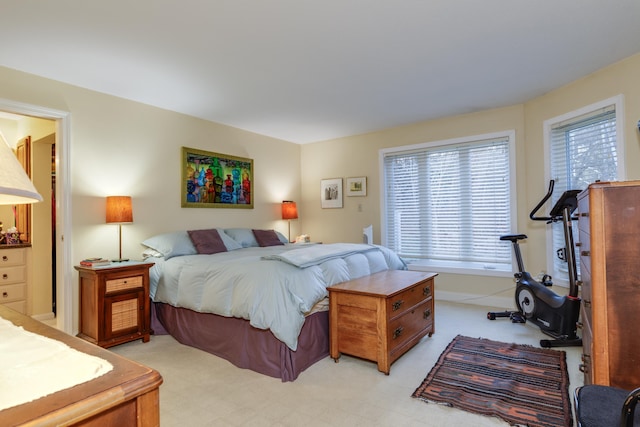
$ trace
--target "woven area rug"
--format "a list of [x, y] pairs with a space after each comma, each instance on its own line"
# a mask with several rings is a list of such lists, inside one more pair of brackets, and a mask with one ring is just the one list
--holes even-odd
[[441, 403], [460, 409], [479, 414], [498, 417], [514, 425], [554, 427], [572, 426], [572, 416], [568, 390], [569, 381], [566, 365], [566, 353], [561, 351], [493, 341], [486, 339], [465, 337], [458, 335], [448, 346], [423, 382], [411, 396], [429, 402]]

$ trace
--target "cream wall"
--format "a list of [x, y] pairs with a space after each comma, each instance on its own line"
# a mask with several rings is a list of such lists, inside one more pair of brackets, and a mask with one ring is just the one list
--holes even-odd
[[[287, 223], [280, 219], [280, 201], [300, 199], [300, 145], [279, 140], [83, 89], [9, 69], [0, 67], [0, 98], [55, 110], [70, 112], [70, 176], [66, 177], [71, 183], [71, 258], [67, 262], [75, 265], [83, 258], [93, 256], [114, 257], [118, 255], [117, 226], [105, 224], [105, 196], [110, 195], [131, 195], [133, 200], [134, 224], [122, 226], [123, 257], [140, 258], [142, 250], [141, 241], [157, 233], [182, 229], [238, 226], [275, 229], [287, 234]], [[254, 162], [254, 209], [206, 209], [180, 208], [181, 146], [252, 158]], [[77, 276], [74, 270], [73, 277], [65, 278], [73, 290], [73, 326], [77, 332], [78, 298]], [[297, 233], [298, 221], [292, 221], [292, 234]]]
[[[361, 240], [362, 227], [372, 222], [374, 228], [374, 242], [380, 243], [380, 198], [379, 149], [514, 129], [516, 133], [516, 156], [517, 182], [516, 203], [518, 211], [518, 231], [530, 235], [523, 247], [523, 256], [528, 270], [534, 275], [541, 271], [546, 271], [546, 224], [530, 221], [528, 217], [530, 211], [546, 192], [548, 183], [544, 174], [543, 121], [620, 94], [624, 95], [625, 160], [628, 179], [640, 179], [640, 142], [636, 124], [640, 116], [640, 55], [636, 55], [524, 104], [418, 123], [367, 134], [312, 144], [303, 146], [301, 155], [303, 207], [301, 213], [305, 233], [310, 234], [314, 240], [329, 242], [344, 240], [356, 242]], [[514, 284], [509, 278], [451, 274], [441, 273], [436, 281], [437, 296], [448, 299], [483, 304], [494, 304], [508, 308], [513, 307]], [[321, 209], [319, 196], [320, 180], [326, 178], [345, 178], [351, 176], [367, 176], [368, 193], [366, 197], [344, 197], [344, 209]], [[555, 292], [564, 293], [567, 289], [554, 287]]]
[[[287, 222], [280, 220], [279, 202], [285, 199], [298, 201], [300, 219], [291, 222], [292, 234], [308, 233], [315, 242], [361, 241], [362, 227], [373, 223], [375, 242], [380, 242], [380, 214], [379, 149], [513, 129], [516, 133], [518, 230], [531, 236], [522, 249], [528, 269], [534, 273], [545, 269], [544, 227], [529, 221], [528, 212], [545, 191], [547, 185], [543, 170], [542, 125], [544, 120], [619, 94], [625, 96], [625, 158], [628, 179], [639, 179], [640, 142], [635, 124], [640, 116], [640, 95], [636, 77], [640, 74], [640, 54], [524, 104], [414, 124], [367, 134], [301, 146], [68, 85], [9, 69], [0, 67], [0, 98], [70, 112], [70, 173], [72, 217], [72, 265], [87, 256], [115, 257], [117, 253], [117, 227], [104, 224], [105, 195], [126, 194], [133, 196], [134, 224], [123, 226], [123, 257], [137, 258], [141, 251], [140, 241], [156, 233], [188, 228], [244, 226], [273, 228], [287, 234]], [[253, 158], [255, 163], [255, 209], [189, 209], [180, 207], [180, 146], [185, 146]], [[513, 284], [510, 278], [441, 274], [436, 284], [439, 295], [452, 299], [478, 303], [497, 302], [512, 307]], [[367, 176], [367, 197], [345, 197], [343, 209], [321, 209], [319, 196], [321, 179]], [[77, 329], [77, 279], [75, 275], [67, 279], [74, 292], [74, 324]]]

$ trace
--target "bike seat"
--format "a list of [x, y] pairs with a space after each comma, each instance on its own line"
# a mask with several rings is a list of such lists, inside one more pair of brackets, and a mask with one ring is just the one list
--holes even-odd
[[516, 242], [516, 241], [525, 239], [528, 237], [524, 234], [515, 234], [513, 235], [504, 235], [500, 237], [500, 240], [505, 241], [507, 241]]

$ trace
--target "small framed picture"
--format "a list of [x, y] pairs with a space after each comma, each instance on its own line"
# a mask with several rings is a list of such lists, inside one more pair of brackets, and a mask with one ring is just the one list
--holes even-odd
[[335, 179], [325, 179], [321, 180], [321, 208], [343, 208], [343, 199], [342, 178], [337, 178]]
[[366, 190], [367, 192], [366, 183], [366, 177], [352, 177], [350, 178], [346, 178], [346, 192], [347, 196], [366, 196]]

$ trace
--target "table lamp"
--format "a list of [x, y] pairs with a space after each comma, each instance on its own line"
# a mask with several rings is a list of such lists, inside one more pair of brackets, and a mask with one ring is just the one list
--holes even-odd
[[295, 202], [291, 201], [282, 201], [282, 220], [288, 220], [288, 225], [289, 229], [288, 233], [288, 239], [291, 243], [290, 234], [290, 220], [298, 218], [297, 207]]
[[133, 222], [132, 207], [131, 196], [108, 196], [106, 199], [106, 223], [114, 223], [118, 225], [119, 243], [119, 258], [111, 261], [116, 262], [123, 262], [129, 259], [122, 259], [121, 230], [122, 224], [131, 223]]

